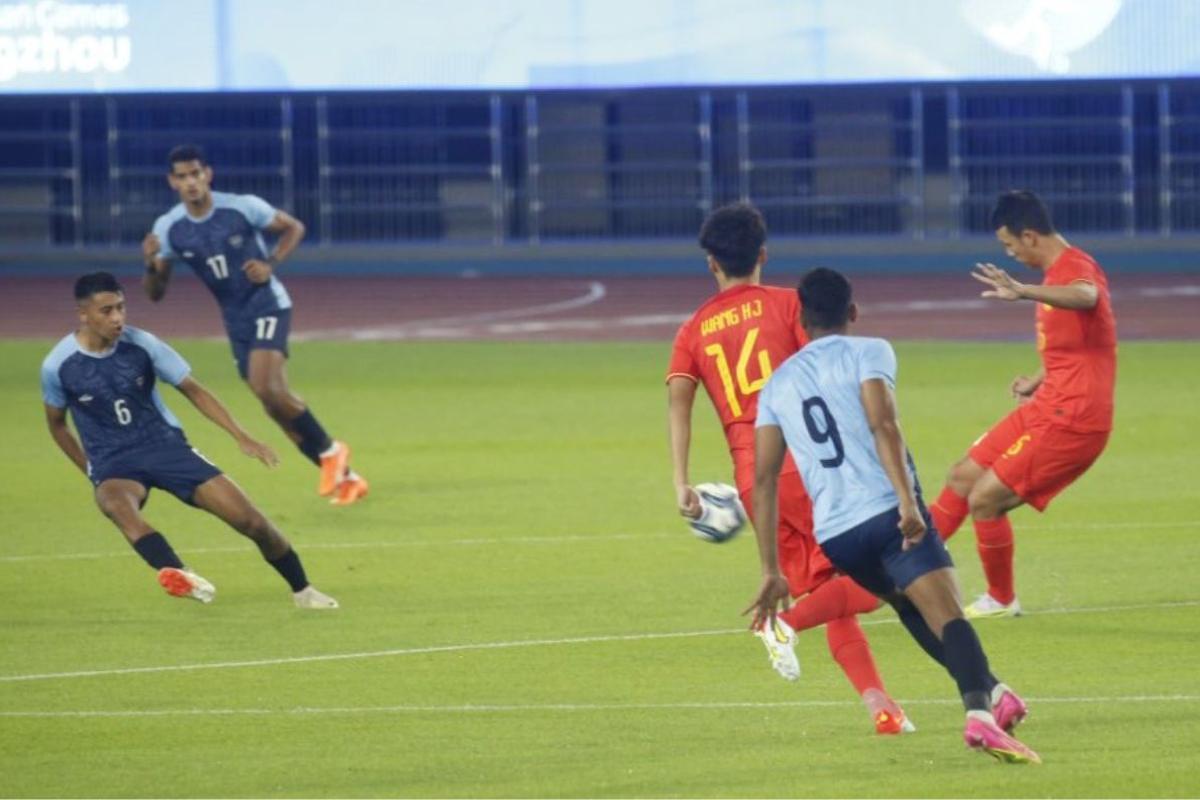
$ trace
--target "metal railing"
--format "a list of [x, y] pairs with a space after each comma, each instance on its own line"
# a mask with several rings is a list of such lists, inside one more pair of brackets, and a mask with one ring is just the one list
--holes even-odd
[[59, 96], [0, 98], [0, 242], [77, 246], [132, 244], [177, 200], [165, 181], [167, 150], [189, 140], [206, 148], [220, 190], [256, 193], [307, 222], [313, 239], [324, 244], [416, 241], [525, 242], [585, 238], [692, 238], [703, 216], [717, 205], [740, 200], [763, 207], [774, 235], [937, 237], [988, 234], [987, 215], [998, 191], [1025, 187], [1044, 195], [1063, 229], [1124, 235], [1200, 231], [1200, 86], [1182, 81], [623, 90], [617, 91]]

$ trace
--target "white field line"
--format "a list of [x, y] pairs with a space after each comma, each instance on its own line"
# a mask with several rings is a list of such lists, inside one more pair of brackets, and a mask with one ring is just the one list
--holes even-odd
[[[602, 643], [674, 639], [747, 634], [745, 628], [678, 632], [603, 635], [554, 639], [539, 639], [418, 647], [254, 660], [117, 668], [49, 673], [37, 673], [0, 676], [0, 683], [9, 683], [105, 676], [240, 668], [447, 653]], [[1125, 612], [1138, 610], [1192, 608], [1200, 606], [1200, 599], [1168, 602], [1072, 608], [1054, 608], [1023, 613], [1028, 616], [1068, 614]], [[865, 625], [895, 624], [897, 619], [891, 617], [863, 621]]]
[[591, 281], [584, 294], [564, 300], [530, 306], [409, 321], [387, 326], [368, 328], [348, 327], [329, 330], [310, 331], [291, 337], [297, 340], [340, 338], [350, 338], [364, 341], [436, 336], [453, 336], [476, 325], [503, 320], [557, 313], [582, 307], [599, 302], [607, 296], [607, 290], [603, 282]]
[[[679, 539], [682, 534], [666, 533], [646, 533], [640, 534], [564, 535], [557, 536], [483, 537], [451, 539], [436, 539], [396, 540], [370, 542], [307, 542], [297, 543], [299, 550], [369, 549], [373, 548], [491, 546], [491, 545], [580, 543], [623, 540], [640, 541], [651, 539]], [[1014, 526], [1017, 532], [1035, 532], [1061, 530], [1179, 529], [1200, 528], [1200, 520], [1181, 521], [1085, 523], [1062, 523]], [[130, 548], [120, 550], [85, 553], [6, 555], [0, 557], [0, 564], [69, 560], [82, 560], [133, 557], [137, 554]], [[186, 549], [187, 554], [219, 554], [251, 552], [254, 548], [249, 542], [244, 545]]]
[[[548, 712], [677, 711], [681, 710], [792, 709], [838, 707], [861, 707], [861, 700], [802, 700], [798, 701], [728, 701], [665, 703], [594, 703], [407, 705], [269, 708], [207, 708], [134, 710], [23, 710], [0, 711], [0, 718], [134, 718], [219, 716], [417, 714], [472, 714]], [[1132, 704], [1200, 702], [1200, 694], [1056, 697], [1025, 697], [1030, 704]], [[961, 701], [955, 698], [904, 698], [897, 701], [903, 706], [959, 705]]]
[[[453, 547], [522, 544], [574, 544], [591, 542], [680, 538], [684, 535], [682, 528], [679, 534], [656, 533], [632, 534], [572, 535], [550, 536], [485, 537], [450, 539], [396, 540], [370, 542], [318, 542], [294, 543], [299, 551], [412, 547]], [[120, 550], [90, 553], [0, 556], [0, 563], [18, 563], [42, 561], [99, 559], [136, 556], [136, 552], [128, 548]], [[187, 555], [255, 552], [254, 546], [248, 542], [243, 545], [205, 548], [185, 548]]]

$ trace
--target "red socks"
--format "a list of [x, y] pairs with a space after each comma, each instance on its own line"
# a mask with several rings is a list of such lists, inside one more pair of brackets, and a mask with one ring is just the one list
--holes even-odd
[[1008, 604], [1012, 602], [1015, 596], [1013, 572], [1014, 540], [1010, 521], [1006, 515], [992, 520], [974, 520], [977, 544], [977, 548], [988, 584], [988, 592], [992, 598], [1001, 603]]
[[968, 503], [966, 498], [958, 495], [946, 485], [941, 492], [936, 501], [928, 509], [939, 534], [944, 541], [949, 539], [958, 529], [968, 514]]
[[872, 689], [883, 691], [883, 682], [878, 672], [866, 639], [857, 620], [853, 616], [829, 621], [826, 625], [827, 640], [830, 651], [860, 696]]
[[839, 619], [873, 611], [880, 606], [880, 600], [848, 577], [842, 576], [823, 583], [779, 616], [795, 631], [807, 630]]

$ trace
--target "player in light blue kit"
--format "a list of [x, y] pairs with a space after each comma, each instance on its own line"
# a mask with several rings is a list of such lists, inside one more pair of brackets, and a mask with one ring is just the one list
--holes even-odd
[[815, 537], [834, 567], [891, 604], [917, 643], [955, 678], [967, 713], [964, 739], [968, 745], [1011, 763], [1041, 763], [1038, 755], [1010, 734], [1027, 712], [1025, 704], [990, 672], [987, 658], [970, 623], [964, 617], [952, 562], [921, 500], [919, 483], [898, 424], [895, 397], [896, 358], [890, 344], [882, 339], [847, 336], [848, 325], [858, 317], [849, 282], [835, 270], [815, 269], [805, 275], [799, 287], [802, 325], [812, 341], [778, 368], [760, 394], [756, 427], [755, 520], [764, 580], [753, 606], [756, 625], [770, 619], [789, 592], [776, 558], [777, 477], [787, 449], [791, 451], [813, 503]]
[[[159, 582], [171, 595], [211, 602], [216, 589], [206, 580], [185, 567], [167, 541], [140, 513], [153, 487], [168, 491], [186, 503], [207, 510], [256, 543], [264, 559], [290, 584], [296, 605], [306, 609], [333, 609], [339, 604], [310, 585], [299, 558], [286, 538], [252, 503], [239, 487], [189, 444], [176, 417], [164, 405], [156, 387], [160, 380], [175, 387], [205, 416], [233, 436], [242, 452], [272, 466], [278, 461], [269, 447], [251, 438], [230, 415], [222, 403], [195, 380], [187, 363], [170, 347], [150, 333], [126, 325], [124, 290], [111, 274], [101, 272], [81, 276], [74, 287], [81, 327], [61, 339], [41, 364], [41, 385], [49, 433], [61, 450], [94, 483], [97, 506], [120, 529], [135, 550], [157, 572]], [[79, 435], [78, 441], [67, 425], [68, 409]]]
[[[306, 232], [302, 222], [253, 195], [237, 195], [210, 191], [213, 173], [199, 148], [185, 145], [174, 148], [169, 155], [169, 183], [183, 201], [159, 218], [142, 243], [146, 273], [142, 284], [151, 300], [158, 302], [165, 296], [173, 261], [182, 260], [196, 273], [217, 300], [239, 372], [271, 416], [297, 446], [321, 471], [318, 492], [336, 505], [349, 505], [367, 496], [368, 482], [349, 468], [350, 447], [330, 437], [301, 398], [290, 390], [285, 372], [292, 306], [290, 297], [273, 270], [295, 250]], [[268, 255], [263, 232], [279, 235], [274, 250]]]

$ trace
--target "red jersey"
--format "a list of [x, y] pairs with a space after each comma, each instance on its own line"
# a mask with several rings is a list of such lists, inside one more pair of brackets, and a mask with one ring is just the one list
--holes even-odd
[[1097, 291], [1097, 304], [1090, 310], [1061, 309], [1039, 302], [1036, 309], [1037, 345], [1043, 364], [1045, 378], [1032, 398], [1033, 406], [1055, 424], [1082, 432], [1106, 432], [1112, 429], [1113, 405], [1116, 363], [1116, 328], [1106, 276], [1093, 259], [1082, 250], [1072, 247], [1067, 250], [1046, 270], [1043, 285], [1060, 287], [1080, 280], [1093, 284]]
[[[701, 306], [680, 328], [676, 336], [667, 377], [683, 376], [704, 384], [724, 429], [734, 462], [739, 488], [748, 477], [752, 483], [754, 444], [758, 394], [777, 367], [808, 341], [799, 321], [800, 302], [796, 291], [779, 287], [755, 285], [737, 285], [718, 293]], [[796, 470], [789, 455], [784, 471]]]

